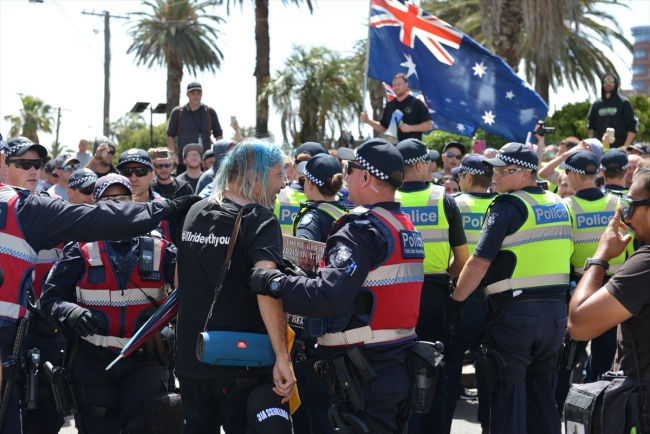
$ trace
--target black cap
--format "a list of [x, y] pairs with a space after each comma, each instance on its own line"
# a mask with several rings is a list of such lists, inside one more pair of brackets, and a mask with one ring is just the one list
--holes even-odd
[[467, 172], [473, 175], [478, 175], [491, 176], [492, 174], [490, 170], [482, 163], [488, 159], [484, 156], [479, 154], [468, 154], [462, 161], [460, 166], [455, 168], [451, 169], [451, 174], [455, 176], [462, 172]]
[[496, 157], [491, 159], [485, 159], [482, 163], [487, 166], [495, 166], [500, 167], [514, 164], [532, 170], [537, 170], [540, 161], [534, 151], [523, 144], [512, 142], [507, 144], [499, 150]]
[[599, 169], [598, 158], [594, 153], [586, 150], [580, 150], [572, 153], [566, 160], [564, 164], [565, 169], [582, 175], [592, 175], [597, 173]]
[[288, 402], [281, 404], [282, 397], [273, 392], [273, 384], [256, 387], [248, 396], [247, 409], [248, 429], [247, 434], [284, 434], [292, 432], [292, 422], [290, 416], [290, 406]]
[[[355, 149], [343, 148], [338, 148], [338, 157], [343, 160], [351, 160], [359, 163], [375, 177], [388, 183], [397, 188], [401, 187], [403, 182], [404, 170], [404, 161], [402, 156], [394, 145], [383, 139], [379, 138], [375, 138], [365, 142]], [[402, 173], [401, 179], [392, 178], [390, 175], [397, 171]]]
[[443, 153], [447, 152], [447, 148], [454, 147], [460, 149], [463, 156], [466, 152], [466, 146], [459, 142], [451, 141], [453, 142], [449, 142], [444, 146], [443, 151]]
[[126, 177], [116, 174], [112, 173], [98, 179], [95, 184], [93, 195], [95, 202], [101, 197], [106, 189], [112, 185], [119, 184], [123, 186], [128, 189], [130, 195], [132, 193], [132, 189], [130, 181]]
[[90, 186], [94, 184], [97, 180], [97, 176], [95, 172], [89, 169], [81, 168], [71, 173], [68, 182], [68, 188], [85, 188]]
[[616, 171], [625, 170], [629, 167], [629, 162], [627, 154], [619, 149], [611, 149], [604, 153], [601, 158], [601, 168], [606, 171]]
[[93, 154], [95, 153], [97, 149], [102, 143], [106, 143], [114, 149], [116, 148], [112, 140], [105, 136], [101, 135], [96, 137], [95, 138], [93, 144]]
[[631, 145], [626, 148], [628, 151], [635, 150], [642, 153], [643, 154], [647, 154], [648, 152], [648, 148], [644, 145], [640, 143], [635, 143], [637, 144]]
[[202, 87], [200, 83], [196, 82], [192, 82], [188, 84], [187, 88], [187, 92], [189, 92], [193, 90], [198, 90], [202, 91]]
[[116, 168], [119, 170], [125, 165], [129, 163], [138, 163], [148, 167], [149, 169], [153, 170], [153, 166], [149, 155], [147, 151], [137, 148], [132, 148], [120, 154]]
[[412, 165], [418, 162], [436, 161], [439, 157], [439, 153], [435, 150], [429, 151], [425, 144], [421, 140], [410, 138], [399, 142], [396, 146], [397, 149], [403, 157], [405, 165]]
[[202, 156], [202, 161], [204, 161], [208, 159], [209, 158], [214, 157], [214, 152], [212, 149], [208, 149], [210, 150], [205, 151]]
[[47, 157], [47, 152], [46, 148], [39, 144], [37, 144], [28, 139], [24, 137], [14, 137], [5, 142], [5, 154], [6, 158], [15, 157], [20, 157], [30, 150], [36, 151], [41, 159]]
[[319, 154], [327, 154], [328, 150], [322, 145], [316, 142], [307, 142], [302, 144], [294, 151], [294, 161], [297, 165], [300, 162], [295, 159], [300, 154], [306, 153], [312, 156], [312, 157]]
[[342, 173], [342, 167], [336, 158], [327, 154], [319, 154], [306, 161], [300, 162], [297, 167], [297, 173], [306, 175], [304, 176], [318, 186], [324, 186], [326, 180], [338, 173]]
[[45, 164], [44, 169], [46, 173], [51, 174], [54, 176], [58, 176], [55, 171], [54, 173], [55, 165], [55, 160], [50, 160]]
[[54, 167], [59, 169], [62, 168], [72, 161], [77, 161], [78, 163], [78, 159], [73, 154], [69, 153], [63, 153], [58, 155], [54, 161]]

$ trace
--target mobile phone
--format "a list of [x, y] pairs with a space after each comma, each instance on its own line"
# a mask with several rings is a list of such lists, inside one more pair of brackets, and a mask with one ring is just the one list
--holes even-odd
[[607, 134], [611, 145], [612, 144], [613, 144], [615, 140], [615, 130], [612, 128], [607, 128], [606, 130], [606, 134]]
[[236, 121], [236, 116], [231, 116], [231, 120], [230, 125], [233, 126], [237, 120]]
[[154, 158], [157, 159], [165, 159], [169, 158], [169, 150], [159, 150], [154, 153]]
[[104, 158], [106, 158], [108, 154], [108, 152], [105, 148], [101, 153], [101, 157]]
[[154, 243], [152, 238], [148, 237], [140, 237], [140, 251], [139, 270], [141, 274], [151, 274], [154, 270], [154, 266], [153, 262], [154, 258]]
[[537, 181], [537, 186], [542, 187], [543, 189], [548, 191], [549, 187], [549, 185], [547, 181]]

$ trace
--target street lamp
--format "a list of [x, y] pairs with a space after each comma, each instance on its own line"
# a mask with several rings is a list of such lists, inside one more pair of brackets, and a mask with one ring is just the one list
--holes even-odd
[[153, 148], [153, 126], [152, 122], [153, 118], [153, 113], [159, 114], [166, 113], [167, 104], [163, 103], [159, 103], [155, 108], [148, 102], [137, 102], [134, 106], [130, 111], [132, 113], [141, 113], [145, 111], [149, 106], [150, 114], [150, 148]]

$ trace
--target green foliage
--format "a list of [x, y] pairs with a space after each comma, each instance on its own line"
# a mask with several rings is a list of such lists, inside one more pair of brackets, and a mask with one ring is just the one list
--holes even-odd
[[[140, 114], [128, 113], [126, 115], [111, 124], [111, 136], [116, 142], [116, 158], [123, 152], [133, 148], [138, 148], [146, 150], [150, 149], [150, 129]], [[166, 135], [167, 122], [153, 127], [153, 147], [167, 147], [167, 133]]]
[[549, 135], [546, 139], [546, 144], [557, 144], [567, 137], [574, 136], [583, 139], [588, 137], [587, 124], [587, 114], [592, 103], [587, 100], [582, 102], [565, 104], [561, 109], [555, 111], [551, 117], [547, 117], [545, 121], [547, 126], [556, 128], [556, 133]]
[[[242, 137], [245, 138], [253, 137], [257, 137], [256, 128], [255, 126], [249, 126], [251, 127], [243, 126], [245, 127], [240, 127], [240, 132]], [[275, 142], [275, 137], [270, 131], [266, 137], [273, 142]], [[236, 133], [232, 133], [231, 140], [236, 140]]]
[[43, 131], [51, 134], [53, 121], [52, 112], [52, 107], [39, 98], [29, 95], [23, 96], [21, 93], [20, 97], [23, 107], [20, 111], [20, 115], [8, 115], [3, 118], [12, 124], [7, 139], [18, 136], [26, 137], [35, 143], [39, 143], [38, 131]]
[[636, 116], [638, 117], [639, 123], [638, 130], [635, 139], [637, 141], [650, 141], [650, 98], [642, 95], [637, 95], [629, 98], [635, 111]]
[[55, 158], [62, 153], [67, 152], [71, 152], [69, 153], [75, 152], [66, 146], [61, 144], [54, 141], [51, 146], [50, 149], [50, 153], [52, 154], [53, 158]]
[[430, 134], [423, 136], [423, 141], [427, 146], [428, 148], [437, 150], [441, 153], [445, 144], [449, 142], [454, 141], [464, 144], [470, 153], [475, 139], [476, 140], [485, 140], [488, 148], [492, 148], [499, 149], [509, 141], [499, 136], [492, 134], [478, 128], [473, 138], [468, 137], [455, 134], [440, 130], [433, 130]]

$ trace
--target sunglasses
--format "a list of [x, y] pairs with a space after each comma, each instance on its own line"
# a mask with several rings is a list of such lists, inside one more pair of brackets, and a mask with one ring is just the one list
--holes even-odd
[[107, 151], [107, 155], [111, 155], [111, 156], [115, 155], [116, 151], [112, 150], [108, 150], [110, 151]]
[[650, 206], [650, 199], [640, 200], [634, 200], [629, 196], [625, 195], [620, 198], [620, 203], [622, 211], [623, 220], [627, 220], [631, 218], [635, 211], [637, 206]]
[[493, 173], [502, 177], [505, 176], [516, 173], [517, 172], [527, 170], [531, 170], [529, 169], [524, 168], [510, 169], [495, 169], [497, 168], [493, 169]]
[[601, 82], [606, 83], [615, 83], [615, 79], [613, 78], [606, 78]]
[[353, 167], [355, 169], [364, 170], [366, 169], [362, 166], [358, 164], [351, 162], [353, 161], [348, 161], [346, 170], [348, 175], [350, 175], [352, 172]]
[[97, 199], [98, 203], [100, 201], [107, 201], [111, 200], [116, 201], [132, 201], [132, 195], [119, 194], [117, 195], [106, 195], [101, 197]]
[[171, 163], [164, 163], [162, 164], [154, 164], [154, 167], [158, 169], [169, 168], [171, 167]]
[[150, 173], [150, 169], [146, 168], [126, 168], [120, 170], [121, 175], [125, 176], [126, 178], [130, 178], [134, 172], [137, 177], [142, 177], [146, 176]]
[[449, 158], [462, 159], [462, 156], [464, 155], [461, 154], [449, 152], [448, 152], [444, 154], [444, 155]]
[[30, 170], [32, 167], [39, 171], [43, 164], [43, 161], [40, 159], [17, 159], [15, 160], [7, 160], [6, 163], [9, 164], [13, 164], [17, 168], [25, 170]]
[[81, 167], [79, 162], [75, 164], [69, 164], [61, 168], [64, 172], [68, 172], [79, 169]]
[[85, 195], [91, 195], [93, 192], [95, 187], [95, 183], [90, 186], [81, 188], [72, 188], [74, 189]]

